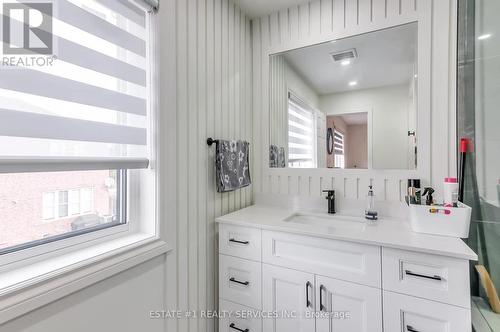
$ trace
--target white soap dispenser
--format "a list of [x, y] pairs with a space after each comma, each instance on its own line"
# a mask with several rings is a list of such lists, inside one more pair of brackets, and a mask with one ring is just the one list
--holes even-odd
[[366, 198], [366, 204], [365, 217], [367, 220], [371, 220], [374, 221], [378, 219], [378, 214], [375, 209], [375, 197], [373, 191], [373, 186], [371, 185], [370, 184], [368, 194]]

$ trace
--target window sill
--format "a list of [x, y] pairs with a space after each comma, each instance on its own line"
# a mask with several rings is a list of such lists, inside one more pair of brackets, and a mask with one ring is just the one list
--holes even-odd
[[0, 325], [15, 318], [102, 280], [171, 250], [165, 242], [148, 234], [139, 233], [120, 238], [84, 249], [39, 262], [0, 274]]

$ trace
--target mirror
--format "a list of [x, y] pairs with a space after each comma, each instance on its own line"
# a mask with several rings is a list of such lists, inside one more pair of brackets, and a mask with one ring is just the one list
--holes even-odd
[[270, 55], [270, 144], [269, 151], [270, 167], [368, 169], [400, 169], [415, 170], [417, 165], [417, 22], [400, 26]]

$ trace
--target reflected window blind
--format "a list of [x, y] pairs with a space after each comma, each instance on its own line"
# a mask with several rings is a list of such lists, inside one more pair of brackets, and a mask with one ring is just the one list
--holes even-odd
[[345, 166], [345, 145], [344, 134], [339, 131], [335, 129], [334, 130], [334, 147], [335, 163], [335, 167], [340, 168], [344, 168]]
[[[0, 77], [0, 173], [11, 172], [148, 168], [151, 144], [150, 131], [150, 99], [152, 89], [150, 79], [150, 18], [152, 14], [151, 1], [79, 0], [53, 0], [52, 29], [55, 59], [51, 65], [19, 66], [2, 67]], [[10, 16], [10, 30], [23, 28], [23, 23]], [[35, 57], [43, 56], [39, 54], [29, 54]]]
[[288, 144], [289, 154], [289, 163], [295, 163], [299, 162], [305, 164], [309, 164], [313, 163], [314, 155], [314, 121], [313, 110], [306, 104], [291, 93], [289, 93], [288, 104], [288, 132], [289, 140]]

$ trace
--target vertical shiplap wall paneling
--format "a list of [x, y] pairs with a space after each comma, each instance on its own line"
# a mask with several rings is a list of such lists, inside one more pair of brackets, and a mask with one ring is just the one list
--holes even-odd
[[[426, 185], [432, 184], [439, 190], [439, 179], [452, 168], [447, 160], [450, 151], [453, 147], [449, 142], [450, 126], [442, 125], [443, 131], [438, 131], [436, 120], [445, 123], [450, 116], [449, 93], [454, 80], [447, 81], [454, 69], [445, 64], [453, 55], [450, 49], [450, 40], [453, 36], [449, 28], [442, 29], [442, 21], [450, 22], [451, 0], [436, 1], [432, 0], [319, 0], [294, 6], [253, 20], [254, 122], [254, 152], [256, 165], [254, 165], [255, 192], [265, 194], [282, 194], [319, 197], [321, 190], [334, 187], [342, 197], [350, 199], [364, 199], [368, 185], [372, 184], [378, 197], [383, 200], [403, 202], [405, 192], [406, 178], [421, 177]], [[269, 101], [269, 94], [282, 93], [274, 86], [269, 90], [269, 55], [296, 48], [407, 23], [419, 21], [419, 49], [425, 47], [425, 56], [418, 58], [424, 73], [419, 73], [419, 81], [428, 83], [419, 87], [424, 106], [420, 104], [419, 115], [426, 128], [420, 127], [422, 145], [420, 167], [417, 171], [393, 170], [372, 170], [368, 171], [356, 170], [324, 170], [268, 169], [269, 152], [268, 148], [270, 141], [276, 140], [275, 133], [270, 137], [268, 124], [272, 124], [274, 129], [276, 121], [282, 121], [279, 115], [271, 114], [270, 109], [279, 107], [280, 100]], [[432, 123], [432, 131], [428, 127], [428, 123]]]
[[[245, 88], [244, 92], [245, 96], [245, 137], [251, 142], [253, 147], [255, 140], [253, 133], [254, 122], [253, 121], [253, 93], [252, 95], [253, 87], [253, 64], [252, 59], [253, 53], [253, 49], [252, 27], [250, 19], [245, 16], [245, 68], [244, 82]], [[246, 197], [245, 206], [251, 205], [253, 201], [253, 190], [254, 186], [250, 186], [245, 188]], [[257, 150], [251, 149], [253, 158], [251, 158], [252, 166], [251, 164], [252, 171], [256, 169], [254, 161], [258, 158], [256, 151]]]
[[[221, 135], [218, 137], [229, 137], [229, 118], [228, 114], [229, 110], [228, 105], [229, 94], [224, 92], [228, 91], [229, 82], [228, 81], [229, 74], [228, 69], [228, 55], [229, 49], [228, 45], [229, 41], [229, 11], [228, 0], [222, 0], [221, 13], [221, 39], [222, 41], [221, 48], [221, 111], [222, 115], [220, 120], [221, 124]], [[229, 193], [222, 193], [222, 214], [227, 214], [229, 210]]]
[[[168, 309], [185, 311], [192, 310], [217, 310], [218, 304], [217, 229], [214, 218], [252, 204], [253, 198], [252, 187], [230, 193], [220, 194], [216, 192], [214, 163], [215, 147], [206, 146], [206, 137], [226, 139], [243, 139], [252, 143], [252, 51], [250, 21], [242, 11], [230, 0], [167, 0], [165, 5], [175, 12], [175, 29], [166, 32], [170, 40], [174, 41], [175, 82], [171, 92], [175, 94], [174, 104], [169, 104], [170, 100], [162, 99], [165, 108], [173, 108], [176, 129], [175, 154], [172, 159], [177, 170], [175, 177], [171, 195], [175, 198], [175, 216], [171, 217], [175, 252], [168, 263], [169, 281], [176, 283], [167, 287]], [[216, 332], [218, 320], [198, 318], [170, 320], [166, 324], [168, 331]]]
[[[177, 157], [177, 174], [178, 178], [177, 187], [177, 192], [178, 196], [177, 201], [177, 248], [178, 300], [178, 310], [189, 310], [189, 304], [188, 293], [189, 289], [188, 276], [189, 278], [188, 249], [189, 242], [188, 235], [188, 218], [187, 214], [188, 210], [188, 174], [187, 170], [188, 160], [188, 141], [188, 133], [185, 129], [188, 125], [188, 108], [187, 104], [188, 96], [188, 70], [187, 52], [188, 38], [188, 7], [186, 1], [180, 0], [177, 3], [177, 77], [177, 109], [178, 115], [177, 120], [178, 136]], [[178, 323], [178, 331], [188, 331], [188, 325], [186, 320], [180, 319]]]
[[[207, 114], [206, 129], [206, 137], [215, 137], [215, 108], [217, 92], [215, 81], [215, 64], [217, 60], [215, 56], [215, 41], [216, 37], [215, 10], [215, 2], [218, 0], [206, 0], [206, 43], [207, 49], [206, 66], [207, 74], [205, 83], [207, 90], [207, 101], [206, 110]], [[217, 209], [216, 206], [216, 196], [220, 196], [213, 190], [207, 190], [207, 214], [206, 219], [200, 218], [200, 222], [207, 223], [207, 246], [201, 250], [205, 249], [207, 256], [206, 283], [206, 308], [215, 308], [217, 304], [216, 279], [216, 255], [210, 253], [217, 252], [216, 228], [213, 224]], [[208, 148], [208, 158], [202, 167], [205, 167], [207, 172], [206, 181], [207, 189], [212, 188], [215, 181], [215, 173], [211, 165], [215, 157], [215, 149]], [[215, 332], [215, 327], [207, 323], [206, 331]]]
[[253, 142], [252, 140], [251, 150], [254, 157], [252, 162], [253, 176], [253, 186], [255, 192], [262, 192], [263, 165], [264, 161], [263, 158], [266, 151], [262, 149], [263, 142], [260, 129], [263, 118], [261, 112], [257, 111], [262, 105], [262, 101], [260, 83], [262, 80], [261, 64], [262, 56], [262, 38], [255, 38], [261, 35], [261, 28], [260, 19], [252, 23], [252, 48], [253, 78], [252, 82], [253, 100], [252, 104], [255, 109], [252, 115], [252, 122]]
[[286, 77], [287, 73], [287, 67], [284, 56], [280, 55], [274, 55], [270, 60], [270, 111], [270, 126], [272, 129], [270, 133], [270, 143], [279, 147], [287, 148], [287, 139], [288, 131], [287, 114], [288, 106]]
[[[209, 111], [210, 104], [207, 98], [208, 82], [207, 76], [208, 68], [207, 55], [208, 34], [207, 17], [209, 12], [207, 6], [208, 1], [203, 0], [198, 2], [197, 20], [197, 43], [198, 47], [197, 58], [197, 87], [198, 91], [197, 114], [198, 115], [197, 130], [198, 136], [196, 142], [199, 160], [196, 164], [198, 171], [197, 181], [198, 189], [196, 192], [198, 197], [198, 209], [197, 213], [198, 235], [197, 246], [198, 272], [196, 276], [197, 280], [198, 298], [198, 309], [205, 309], [207, 306], [207, 290], [208, 286], [207, 281], [207, 275], [202, 271], [207, 271], [208, 261], [207, 242], [207, 238], [209, 235], [207, 231], [207, 219], [209, 215], [207, 207], [208, 196], [207, 191], [207, 182], [209, 167], [210, 163], [207, 159], [209, 155], [209, 151], [203, 142], [203, 137], [207, 137], [207, 118]], [[207, 319], [200, 318], [196, 331], [205, 331], [207, 324]]]
[[[160, 30], [159, 34], [160, 44], [160, 112], [159, 116], [161, 123], [166, 123], [166, 130], [160, 133], [160, 140], [159, 147], [165, 149], [164, 157], [161, 162], [165, 165], [168, 171], [160, 184], [165, 195], [165, 201], [160, 208], [161, 216], [166, 216], [166, 220], [159, 221], [161, 230], [171, 247], [177, 249], [178, 241], [177, 202], [178, 198], [177, 185], [177, 125], [177, 75], [178, 71], [177, 54], [177, 19], [176, 0], [169, 0], [164, 2], [159, 11], [160, 21]], [[165, 273], [166, 279], [165, 308], [177, 308], [178, 302], [178, 272], [177, 265], [178, 259], [177, 252], [166, 255]], [[173, 319], [165, 319], [164, 324], [165, 331], [177, 331], [177, 321]]]
[[[241, 109], [239, 102], [240, 99], [239, 78], [241, 67], [239, 60], [240, 40], [240, 14], [236, 7], [232, 7], [234, 8], [234, 27], [233, 42], [234, 46], [233, 63], [233, 69], [234, 73], [232, 78], [233, 82], [234, 98], [232, 105], [233, 110], [237, 109]], [[240, 125], [240, 112], [234, 112], [235, 115], [233, 123], [234, 130], [233, 137], [243, 135]], [[235, 192], [233, 207], [240, 206], [241, 198], [241, 190]]]
[[[234, 121], [235, 117], [234, 106], [235, 95], [234, 82], [234, 64], [235, 42], [234, 44], [235, 25], [234, 4], [228, 1], [228, 44], [228, 53], [227, 64], [228, 68], [227, 75], [227, 80], [228, 84], [227, 91], [230, 93], [227, 93], [227, 124], [228, 133], [226, 137], [235, 138], [235, 132]], [[228, 195], [228, 211], [234, 211], [235, 196], [236, 192], [230, 192]]]
[[[187, 222], [188, 239], [186, 243], [188, 252], [188, 267], [187, 271], [188, 281], [188, 298], [189, 310], [199, 310], [198, 295], [198, 284], [197, 280], [198, 272], [198, 266], [197, 262], [198, 256], [198, 231], [197, 212], [199, 208], [197, 198], [198, 182], [196, 162], [198, 158], [197, 153], [198, 140], [198, 135], [194, 135], [187, 130], [190, 126], [196, 132], [198, 128], [198, 115], [197, 111], [198, 105], [198, 92], [197, 79], [198, 69], [197, 65], [198, 37], [198, 29], [197, 0], [187, 0], [188, 5], [187, 24], [188, 36], [187, 56], [188, 64], [187, 62], [188, 81], [186, 86], [187, 90], [187, 121], [186, 128], [188, 147], [187, 153], [188, 157], [187, 164], [188, 175], [187, 180], [188, 193], [187, 202], [187, 206], [188, 224]], [[197, 331], [197, 323], [188, 319], [189, 332], [193, 332]]]

